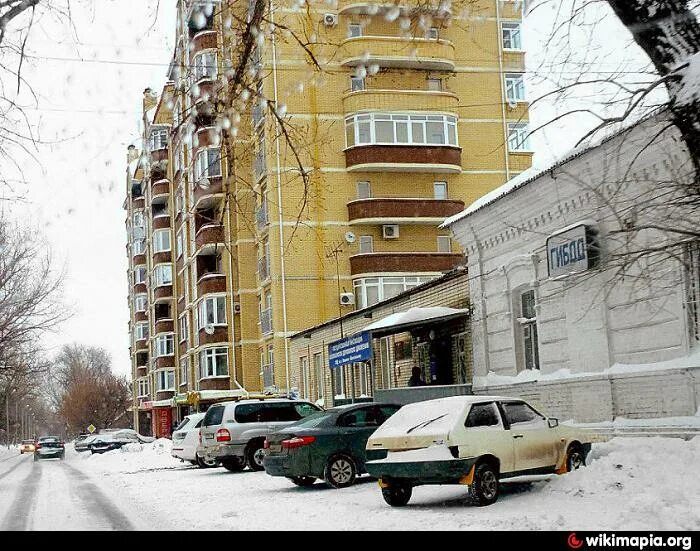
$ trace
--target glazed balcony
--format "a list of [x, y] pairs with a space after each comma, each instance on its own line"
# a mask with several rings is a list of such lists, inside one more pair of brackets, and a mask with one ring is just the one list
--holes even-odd
[[348, 203], [348, 217], [350, 224], [376, 224], [391, 223], [414, 224], [439, 224], [446, 218], [464, 210], [464, 202], [457, 200], [448, 200], [413, 198], [372, 198], [352, 201]]
[[348, 38], [342, 42], [339, 55], [341, 65], [348, 67], [354, 67], [360, 65], [376, 64], [383, 68], [412, 69], [438, 71], [455, 71], [455, 48], [453, 43], [447, 40], [418, 38], [407, 38], [396, 36], [361, 36]]
[[270, 264], [269, 259], [266, 255], [258, 259], [257, 270], [258, 277], [260, 282], [264, 282], [270, 278]]
[[457, 113], [459, 105], [459, 99], [457, 95], [448, 91], [412, 90], [382, 89], [373, 89], [369, 89], [346, 92], [343, 97], [343, 105], [345, 113], [350, 114], [370, 110], [395, 111], [417, 111], [444, 112]]
[[265, 203], [256, 209], [256, 226], [258, 231], [261, 232], [265, 231], [269, 224], [269, 217], [267, 204]]
[[446, 145], [358, 145], [345, 150], [346, 166], [349, 172], [419, 172], [444, 173], [461, 173], [461, 147]]
[[464, 255], [460, 253], [416, 252], [377, 252], [373, 253], [361, 253], [350, 257], [351, 275], [375, 273], [403, 272], [408, 273], [446, 272], [464, 263], [465, 259]]
[[198, 230], [196, 234], [195, 241], [196, 248], [199, 253], [205, 253], [208, 251], [213, 251], [223, 246], [225, 242], [224, 233], [224, 226], [221, 224], [203, 224]]

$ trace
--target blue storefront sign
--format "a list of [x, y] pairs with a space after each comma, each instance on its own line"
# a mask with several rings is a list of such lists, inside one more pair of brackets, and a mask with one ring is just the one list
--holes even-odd
[[369, 332], [363, 332], [334, 342], [328, 345], [328, 353], [329, 367], [332, 369], [345, 365], [369, 360], [371, 357], [371, 349], [370, 336]]

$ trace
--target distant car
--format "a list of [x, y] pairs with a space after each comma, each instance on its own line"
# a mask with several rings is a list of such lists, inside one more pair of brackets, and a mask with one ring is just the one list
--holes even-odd
[[35, 441], [30, 439], [26, 439], [28, 440], [22, 440], [19, 446], [19, 448], [20, 454], [29, 453], [33, 453], [35, 450]]
[[63, 461], [65, 454], [65, 446], [63, 441], [57, 437], [50, 436], [46, 437], [41, 437], [36, 441], [34, 455], [34, 461], [38, 461], [39, 459], [52, 458], [58, 458]]
[[318, 406], [308, 401], [283, 399], [260, 399], [235, 401], [213, 404], [207, 411], [200, 430], [200, 443], [196, 452], [206, 461], [217, 461], [228, 470], [236, 472], [244, 469], [247, 464], [252, 470], [263, 471], [264, 443], [265, 439], [269, 434], [321, 410]]
[[85, 441], [92, 436], [88, 433], [82, 433], [76, 437], [73, 443], [75, 451], [80, 452], [87, 451], [87, 447]]
[[91, 437], [87, 443], [87, 449], [93, 454], [99, 454], [118, 449], [129, 443], [133, 443], [135, 442], [130, 442], [124, 439], [118, 439], [112, 434], [98, 434], [98, 435]]
[[314, 414], [267, 437], [265, 445], [266, 453], [264, 460], [264, 466], [267, 473], [273, 476], [284, 476], [298, 486], [310, 486], [318, 479], [323, 479], [332, 487], [343, 488], [353, 484], [357, 475], [365, 472], [365, 463], [367, 459], [379, 459], [386, 456], [386, 451], [366, 451], [367, 440], [377, 428], [400, 409], [401, 405], [376, 403], [337, 407]]
[[208, 468], [218, 466], [216, 460], [206, 460], [197, 454], [197, 449], [199, 442], [199, 437], [201, 424], [205, 416], [205, 413], [194, 413], [196, 414], [187, 415], [183, 420], [176, 428], [172, 435], [172, 448], [171, 455], [176, 458], [187, 461], [202, 468]]
[[602, 441], [595, 433], [560, 426], [556, 418], [547, 418], [521, 399], [489, 396], [456, 396], [406, 405], [375, 432], [368, 440], [368, 452], [382, 450], [389, 453], [385, 459], [367, 462], [367, 471], [378, 478], [385, 502], [393, 506], [404, 506], [410, 501], [413, 486], [432, 484], [462, 484], [468, 486], [471, 499], [477, 506], [490, 505], [498, 499], [500, 479], [522, 475], [554, 473], [562, 474], [583, 466], [592, 441]]

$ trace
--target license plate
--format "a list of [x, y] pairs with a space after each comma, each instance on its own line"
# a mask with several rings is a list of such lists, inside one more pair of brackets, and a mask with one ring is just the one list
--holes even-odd
[[274, 444], [270, 445], [269, 449], [271, 453], [279, 453], [282, 449], [282, 448], [281, 444]]

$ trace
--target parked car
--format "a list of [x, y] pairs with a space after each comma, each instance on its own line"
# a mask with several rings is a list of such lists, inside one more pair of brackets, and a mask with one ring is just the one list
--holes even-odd
[[65, 448], [64, 443], [60, 438], [52, 436], [42, 437], [36, 441], [34, 455], [34, 461], [38, 461], [39, 459], [52, 458], [58, 457], [62, 461], [65, 456]]
[[92, 436], [88, 433], [83, 433], [78, 435], [75, 439], [73, 443], [75, 451], [80, 452], [87, 451], [87, 447], [85, 443], [87, 439]]
[[556, 418], [547, 418], [526, 402], [517, 398], [480, 396], [456, 396], [406, 405], [368, 438], [367, 451], [383, 450], [389, 453], [385, 459], [367, 462], [367, 471], [379, 479], [385, 501], [391, 506], [402, 506], [408, 503], [414, 486], [429, 484], [462, 484], [468, 486], [472, 502], [482, 506], [494, 503], [498, 497], [500, 479], [521, 475], [553, 473], [562, 474], [583, 466], [592, 442], [604, 440], [595, 433], [561, 426]]
[[33, 453], [35, 450], [35, 441], [32, 439], [25, 439], [27, 440], [22, 440], [19, 446], [19, 448], [20, 454], [29, 453]]
[[128, 444], [140, 444], [153, 442], [155, 438], [149, 437], [145, 437], [137, 433], [132, 429], [121, 429], [114, 431], [90, 436], [83, 441], [83, 446], [93, 454], [99, 454], [114, 450], [119, 449]]
[[119, 438], [125, 439], [129, 440], [133, 442], [144, 443], [150, 443], [155, 441], [155, 437], [140, 435], [136, 430], [129, 428], [113, 428], [109, 429], [103, 429], [99, 431], [99, 435], [104, 435], [106, 434], [115, 435]]
[[366, 459], [378, 459], [386, 456], [386, 451], [380, 450], [366, 452], [367, 440], [378, 427], [400, 409], [401, 405], [377, 403], [366, 403], [349, 406], [343, 406], [316, 413], [302, 420], [268, 436], [265, 443], [266, 454], [263, 461], [266, 472], [273, 476], [285, 476], [298, 486], [310, 486], [318, 479], [323, 479], [332, 487], [343, 488], [354, 484], [357, 475], [364, 473]]
[[187, 415], [183, 420], [176, 428], [172, 435], [172, 448], [171, 455], [184, 461], [188, 461], [201, 468], [216, 467], [218, 462], [211, 460], [208, 461], [201, 457], [197, 453], [197, 448], [199, 441], [200, 428], [206, 413], [197, 413], [195, 414]]
[[213, 404], [207, 411], [200, 429], [200, 443], [196, 453], [206, 461], [217, 461], [228, 470], [236, 472], [244, 469], [247, 464], [252, 470], [263, 471], [264, 443], [266, 436], [321, 409], [309, 401], [282, 399], [262, 399], [258, 400], [245, 400]]

